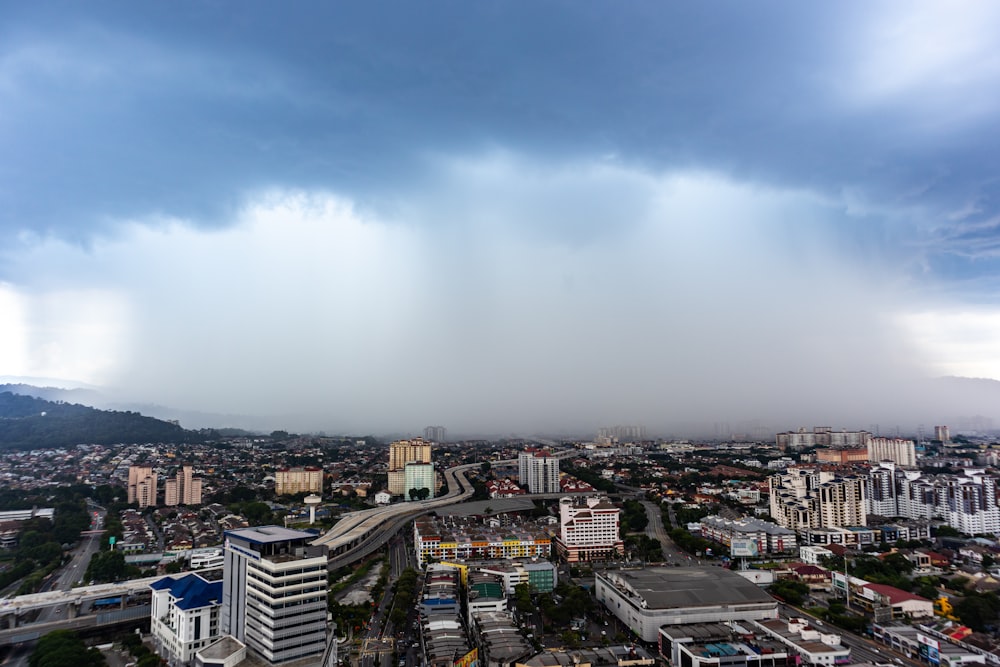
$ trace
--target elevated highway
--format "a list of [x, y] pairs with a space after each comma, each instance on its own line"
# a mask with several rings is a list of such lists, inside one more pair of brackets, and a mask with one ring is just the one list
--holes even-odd
[[[158, 576], [116, 583], [77, 587], [66, 591], [53, 591], [0, 599], [0, 645], [8, 645], [36, 639], [47, 632], [58, 629], [82, 630], [107, 626], [148, 618], [150, 611], [149, 604], [125, 606], [126, 598], [149, 594], [149, 585], [163, 577]], [[378, 550], [409, 521], [415, 517], [438, 508], [461, 502], [471, 497], [474, 490], [467, 477], [469, 471], [480, 467], [480, 463], [452, 467], [443, 471], [448, 487], [447, 495], [422, 501], [405, 502], [385, 507], [353, 512], [345, 516], [326, 533], [318, 537], [313, 543], [326, 545], [329, 549], [329, 568], [335, 569], [355, 562]], [[65, 607], [70, 618], [41, 622], [27, 621], [29, 613], [52, 607]], [[114, 597], [122, 598], [122, 607], [88, 614], [81, 614], [87, 603]], [[554, 453], [561, 458], [576, 454], [576, 449]], [[495, 465], [514, 465], [516, 460], [491, 461]], [[531, 497], [557, 497], [566, 494], [545, 494]]]
[[[313, 544], [327, 546], [329, 550], [330, 568], [334, 569], [358, 560], [376, 550], [392, 535], [400, 529], [408, 520], [437, 508], [460, 502], [471, 497], [474, 491], [466, 472], [477, 468], [482, 464], [468, 464], [443, 470], [449, 492], [443, 496], [422, 501], [404, 502], [384, 507], [354, 512], [344, 517], [326, 533], [315, 540]], [[507, 460], [497, 464], [511, 464], [517, 461]]]
[[[312, 542], [328, 546], [330, 569], [335, 569], [352, 563], [365, 557], [378, 549], [410, 519], [438, 508], [464, 501], [473, 495], [474, 489], [466, 476], [469, 471], [481, 467], [480, 463], [452, 467], [443, 471], [449, 491], [443, 496], [422, 501], [404, 502], [385, 507], [359, 511], [346, 515], [326, 533]], [[569, 449], [552, 453], [559, 458], [565, 458], [580, 454], [577, 449]], [[518, 464], [516, 458], [489, 462], [497, 466]], [[549, 494], [534, 496], [529, 497], [558, 497], [566, 494]], [[538, 441], [553, 448], [557, 443], [546, 441]]]

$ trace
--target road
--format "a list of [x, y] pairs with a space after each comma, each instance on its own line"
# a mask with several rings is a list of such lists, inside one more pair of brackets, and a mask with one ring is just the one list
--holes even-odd
[[817, 619], [799, 609], [790, 606], [784, 603], [779, 603], [779, 615], [784, 619], [793, 617], [808, 618], [820, 628], [840, 635], [842, 644], [851, 648], [851, 659], [852, 663], [868, 662], [873, 664], [882, 663], [898, 662], [906, 667], [923, 667], [920, 662], [907, 658], [906, 655], [866, 638], [859, 636]]
[[645, 532], [648, 537], [658, 540], [662, 547], [665, 563], [673, 565], [686, 566], [700, 564], [700, 561], [678, 548], [668, 534], [663, 526], [661, 513], [658, 505], [652, 501], [642, 500], [641, 502], [645, 509], [648, 521]]
[[[103, 507], [96, 511], [92, 505], [91, 523], [90, 530], [81, 535], [80, 541], [73, 551], [71, 560], [61, 568], [55, 571], [51, 577], [40, 587], [41, 592], [52, 590], [70, 591], [73, 586], [81, 581], [92, 556], [100, 547], [101, 531], [104, 524], [104, 516]], [[4, 667], [27, 667], [29, 657], [34, 648], [34, 642], [26, 642], [20, 645], [13, 647], [3, 663]], [[67, 619], [70, 612], [69, 604], [55, 607], [44, 607], [39, 611], [36, 623]]]

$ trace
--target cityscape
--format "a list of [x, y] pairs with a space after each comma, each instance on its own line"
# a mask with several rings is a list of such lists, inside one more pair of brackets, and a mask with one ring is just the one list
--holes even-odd
[[0, 2], [0, 667], [1000, 667], [1000, 2], [868, 0], [856, 3], [588, 1], [160, 2]]
[[[7, 557], [0, 606], [0, 643], [10, 664], [24, 662], [67, 632], [102, 651], [108, 664], [229, 665], [422, 666], [618, 664], [811, 664], [993, 664], [1000, 646], [994, 602], [1000, 583], [1000, 508], [995, 471], [1000, 444], [992, 433], [953, 432], [946, 424], [927, 429], [927, 437], [881, 437], [866, 431], [803, 426], [774, 434], [770, 440], [674, 440], [649, 437], [644, 426], [601, 427], [590, 439], [449, 440], [446, 427], [427, 427], [422, 436], [390, 441], [281, 433], [233, 436], [206, 443], [118, 444], [7, 451], [0, 458], [4, 497], [0, 544]], [[46, 536], [65, 529], [82, 514], [73, 536], [46, 559]]]

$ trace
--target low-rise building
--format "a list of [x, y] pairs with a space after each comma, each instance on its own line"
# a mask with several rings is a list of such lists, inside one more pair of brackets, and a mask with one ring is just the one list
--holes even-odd
[[738, 520], [730, 520], [715, 515], [700, 519], [700, 532], [703, 537], [722, 544], [731, 549], [733, 556], [751, 556], [780, 553], [794, 551], [797, 547], [797, 537], [794, 531], [757, 518], [745, 518]]
[[752, 621], [750, 625], [789, 647], [800, 656], [804, 664], [813, 665], [838, 665], [850, 663], [850, 647], [842, 644], [840, 635], [813, 625], [811, 621], [799, 618], [785, 620], [779, 619]]
[[149, 586], [152, 590], [151, 611], [151, 633], [158, 652], [172, 666], [192, 665], [197, 651], [213, 643], [220, 638], [219, 616], [222, 603], [223, 582], [210, 582], [196, 574], [189, 574], [179, 578], [163, 577]]
[[677, 625], [777, 618], [777, 601], [752, 582], [731, 571], [713, 567], [693, 567], [683, 568], [651, 567], [638, 570], [624, 570], [600, 572], [595, 575], [595, 592], [597, 600], [644, 641], [651, 642], [657, 641], [659, 628], [665, 625]]
[[820, 546], [810, 545], [799, 546], [799, 558], [804, 563], [812, 565], [819, 565], [822, 559], [833, 556], [833, 551]]
[[546, 558], [551, 554], [552, 539], [541, 527], [526, 523], [517, 525], [493, 527], [486, 526], [470, 517], [420, 517], [414, 521], [414, 543], [418, 564], [421, 568], [428, 560], [475, 560], [529, 558], [535, 557]]
[[665, 626], [659, 629], [659, 649], [661, 654], [671, 665], [689, 667], [792, 667], [798, 665], [798, 660], [783, 644], [772, 639], [763, 639], [748, 633], [738, 633], [732, 626], [716, 623], [699, 623], [679, 626]]

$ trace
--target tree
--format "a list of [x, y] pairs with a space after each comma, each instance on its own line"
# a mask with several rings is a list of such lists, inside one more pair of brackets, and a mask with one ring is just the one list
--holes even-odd
[[123, 552], [116, 550], [98, 552], [93, 555], [87, 568], [85, 578], [91, 580], [99, 582], [108, 582], [119, 581], [125, 578], [127, 572], [127, 568]]
[[807, 585], [801, 582], [789, 580], [779, 580], [768, 587], [769, 592], [782, 598], [790, 604], [794, 606], [801, 606], [808, 594], [809, 589]]
[[46, 634], [39, 640], [35, 649], [29, 657], [28, 662], [30, 667], [106, 667], [106, 662], [103, 655], [99, 650], [92, 648], [88, 649], [84, 643], [75, 632], [64, 630], [58, 630]]
[[957, 603], [954, 608], [956, 614], [963, 624], [974, 630], [981, 632], [987, 630], [987, 626], [996, 625], [998, 610], [1000, 610], [1000, 601], [994, 594], [978, 594], [971, 591]]
[[939, 525], [934, 528], [934, 535], [937, 537], [961, 537], [962, 533], [953, 527], [946, 525]]

